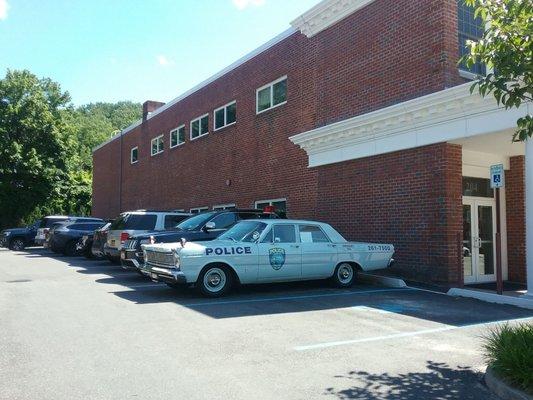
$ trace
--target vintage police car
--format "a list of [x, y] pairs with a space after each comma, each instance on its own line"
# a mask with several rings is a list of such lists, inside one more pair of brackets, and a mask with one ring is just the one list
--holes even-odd
[[392, 244], [383, 244], [348, 242], [330, 225], [318, 222], [294, 220], [249, 220], [240, 222], [212, 241], [171, 243], [143, 245], [145, 271], [153, 280], [165, 282], [170, 286], [177, 286], [181, 284], [194, 284], [204, 296], [217, 297], [226, 294], [235, 283], [245, 284], [303, 280], [330, 279], [339, 287], [346, 287], [353, 284], [357, 270], [366, 271], [385, 268], [391, 265], [394, 248]]

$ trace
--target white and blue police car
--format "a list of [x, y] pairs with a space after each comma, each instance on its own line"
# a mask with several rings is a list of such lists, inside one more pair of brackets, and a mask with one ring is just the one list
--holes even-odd
[[339, 287], [348, 287], [354, 282], [357, 271], [366, 271], [385, 268], [391, 265], [393, 261], [394, 246], [390, 244], [347, 242], [331, 225], [313, 221], [272, 219], [274, 220], [248, 220], [240, 222], [214, 240], [202, 242], [186, 242], [143, 245], [145, 265], [143, 270], [152, 280], [164, 282], [173, 287], [183, 284], [196, 286], [204, 296], [217, 297], [226, 294], [235, 283], [250, 284], [305, 280], [330, 279]]

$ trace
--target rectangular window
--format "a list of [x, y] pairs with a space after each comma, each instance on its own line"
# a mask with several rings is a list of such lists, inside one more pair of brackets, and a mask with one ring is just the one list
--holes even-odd
[[274, 225], [273, 228], [274, 243], [296, 243], [295, 225], [288, 225], [282, 224], [284, 225]]
[[184, 143], [185, 141], [185, 126], [183, 125], [175, 129], [170, 132], [170, 148], [176, 147]]
[[[469, 49], [467, 45], [467, 40], [478, 41], [483, 36], [484, 30], [483, 22], [480, 17], [475, 18], [475, 10], [471, 7], [465, 4], [464, 0], [457, 0], [458, 10], [458, 40], [460, 57], [469, 54]], [[480, 62], [476, 62], [473, 66], [469, 68], [463, 63], [459, 64], [459, 69], [473, 75], [472, 78], [476, 75], [486, 75], [486, 65]]]
[[236, 204], [234, 203], [229, 203], [231, 204], [227, 204], [217, 205], [213, 206], [213, 210], [216, 211], [230, 209], [234, 209], [236, 208]]
[[285, 76], [260, 88], [256, 92], [256, 110], [257, 114], [281, 105], [285, 104], [287, 100], [287, 77]]
[[190, 136], [191, 140], [193, 140], [197, 138], [205, 135], [209, 133], [209, 116], [210, 115], [206, 114], [192, 121], [191, 122], [191, 128]]
[[490, 179], [471, 177], [463, 177], [463, 196], [483, 197], [490, 198], [494, 198], [494, 190], [490, 186]]
[[195, 214], [202, 213], [200, 212], [207, 211], [208, 209], [208, 207], [199, 207], [195, 208], [191, 208], [190, 210], [190, 213]]
[[312, 225], [299, 225], [300, 242], [305, 243], [328, 243], [329, 240], [325, 233], [322, 231], [320, 227]]
[[163, 152], [164, 148], [163, 139], [163, 135], [161, 135], [151, 140], [151, 155], [153, 156]]
[[233, 124], [236, 122], [236, 100], [224, 106], [219, 108], [214, 111], [214, 130], [217, 130]]
[[256, 201], [255, 204], [255, 208], [258, 209], [263, 210], [268, 206], [273, 206], [275, 211], [280, 217], [285, 218], [287, 213], [287, 203], [286, 199], [274, 199], [272, 200], [264, 200]]
[[133, 164], [137, 163], [138, 161], [138, 147], [135, 147], [131, 149], [130, 156], [130, 163]]

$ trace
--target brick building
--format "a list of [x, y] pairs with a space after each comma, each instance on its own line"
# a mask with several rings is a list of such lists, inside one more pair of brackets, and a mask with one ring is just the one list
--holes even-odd
[[[526, 281], [526, 220], [525, 179], [532, 179], [525, 169], [526, 145], [511, 142], [513, 126], [529, 105], [510, 111], [500, 109], [492, 99], [469, 94], [469, 82], [475, 74], [485, 72], [482, 64], [469, 70], [457, 64], [467, 38], [476, 39], [483, 30], [470, 11], [456, 0], [325, 0], [292, 22], [292, 27], [242, 59], [168, 103], [145, 102], [143, 118], [94, 150], [93, 215], [112, 218], [122, 211], [143, 208], [185, 209], [194, 211], [231, 206], [247, 207], [273, 204], [293, 218], [319, 219], [331, 223], [349, 239], [395, 243], [398, 272], [407, 278], [451, 286], [495, 280], [496, 197], [489, 186], [489, 165], [503, 163], [507, 179], [501, 202], [502, 262], [505, 280]], [[528, 143], [529, 163], [533, 155]]]

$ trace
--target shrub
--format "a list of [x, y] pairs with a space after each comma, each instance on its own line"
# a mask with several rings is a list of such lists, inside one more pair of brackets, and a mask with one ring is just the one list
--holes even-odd
[[533, 323], [525, 323], [520, 325], [510, 326], [506, 324], [498, 327], [490, 331], [488, 335], [484, 337], [484, 347], [486, 359], [497, 375], [513, 386], [523, 390], [530, 394], [533, 394]]

